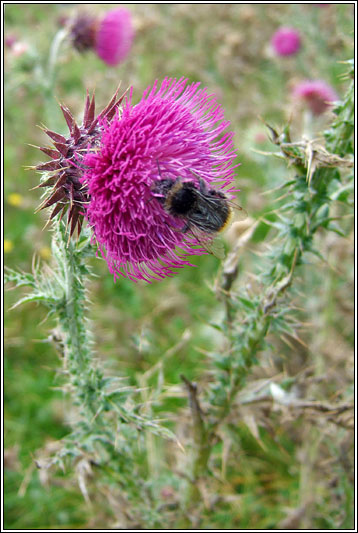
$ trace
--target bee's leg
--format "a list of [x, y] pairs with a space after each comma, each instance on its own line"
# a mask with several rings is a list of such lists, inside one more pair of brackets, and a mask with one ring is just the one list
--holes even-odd
[[187, 233], [190, 228], [190, 225], [187, 223], [185, 223], [185, 224], [179, 231], [183, 233]]
[[174, 231], [179, 233], [187, 233], [190, 229], [191, 228], [189, 224], [187, 223], [186, 222], [182, 228], [180, 228], [176, 227], [165, 222], [168, 226], [169, 227]]
[[186, 233], [190, 228], [189, 224], [185, 224], [183, 228], [179, 228], [172, 225], [167, 222], [164, 222], [167, 227], [168, 227], [175, 232]]
[[151, 188], [147, 185], [146, 184], [147, 192], [147, 196], [144, 200], [145, 205], [146, 204], [148, 204], [151, 202], [155, 199], [161, 203], [164, 203], [164, 198], [163, 194], [157, 193], [154, 187], [155, 187], [155, 184], [153, 184]]
[[156, 160], [158, 169], [158, 173], [161, 179], [161, 173], [159, 164], [159, 160], [157, 158]]
[[206, 194], [208, 191], [207, 185], [206, 185], [205, 181], [201, 178], [199, 178], [199, 189], [201, 193]]
[[182, 233], [186, 233], [188, 232], [190, 228], [189, 224], [185, 224], [182, 228], [178, 228], [170, 225], [166, 223], [174, 232]]

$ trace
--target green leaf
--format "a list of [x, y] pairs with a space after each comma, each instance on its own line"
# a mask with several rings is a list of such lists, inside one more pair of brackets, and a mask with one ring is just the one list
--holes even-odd
[[29, 273], [24, 273], [18, 272], [10, 268], [6, 267], [5, 266], [4, 281], [5, 283], [12, 282], [18, 287], [22, 286], [26, 286], [35, 287], [36, 283], [33, 275]]
[[57, 299], [53, 298], [46, 294], [37, 294], [33, 293], [24, 297], [19, 300], [13, 305], [11, 309], [13, 309], [25, 303], [32, 302], [37, 302], [41, 301], [45, 303], [48, 307], [54, 307], [57, 305], [58, 301]]
[[339, 235], [343, 237], [346, 237], [346, 232], [336, 223], [331, 221], [326, 225], [326, 229], [330, 231], [332, 231]]
[[248, 300], [247, 298], [243, 298], [245, 297], [239, 295], [237, 298], [244, 306], [245, 307], [251, 310], [253, 310], [257, 307], [257, 303], [254, 301]]

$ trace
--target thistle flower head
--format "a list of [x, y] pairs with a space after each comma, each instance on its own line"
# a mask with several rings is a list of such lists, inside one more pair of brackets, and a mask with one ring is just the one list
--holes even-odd
[[96, 33], [95, 44], [95, 49], [99, 57], [106, 63], [113, 66], [124, 60], [128, 53], [131, 47], [134, 34], [130, 12], [124, 8], [118, 8], [108, 12], [101, 20]]
[[301, 46], [301, 38], [299, 33], [296, 29], [289, 27], [282, 27], [276, 31], [272, 38], [271, 43], [274, 50], [277, 55], [282, 56], [288, 56], [296, 54], [299, 50]]
[[69, 33], [70, 39], [74, 47], [81, 53], [94, 48], [96, 35], [96, 31], [98, 22], [95, 16], [90, 15], [86, 13], [80, 13], [72, 22], [66, 21], [65, 24], [70, 24]]
[[74, 47], [80, 52], [84, 52], [92, 48], [100, 58], [108, 65], [114, 66], [124, 60], [130, 49], [133, 41], [134, 31], [132, 23], [131, 14], [126, 8], [121, 7], [107, 12], [103, 17], [98, 17], [84, 13], [77, 16], [70, 25], [70, 39]]
[[99, 248], [115, 278], [122, 275], [135, 281], [141, 279], [148, 281], [174, 275], [173, 269], [190, 264], [184, 254], [192, 255], [205, 252], [193, 249], [193, 244], [200, 244], [195, 238], [191, 238], [181, 231], [183, 224], [169, 215], [153, 195], [153, 187], [159, 180], [180, 178], [193, 181], [197, 175], [209, 185], [215, 184], [230, 193], [233, 189], [235, 152], [233, 146], [233, 132], [222, 133], [230, 123], [224, 120], [222, 108], [206, 90], [199, 88], [199, 83], [188, 84], [186, 79], [165, 79], [160, 86], [156, 82], [145, 90], [137, 106], [132, 104], [132, 89], [120, 115], [102, 125], [101, 146], [97, 151], [86, 155], [84, 162], [86, 168], [82, 181], [87, 186], [89, 202], [86, 208], [86, 214]]
[[320, 80], [307, 80], [300, 83], [293, 88], [293, 97], [302, 101], [307, 105], [314, 115], [319, 115], [326, 111], [331, 106], [333, 102], [338, 100], [338, 97], [333, 88], [324, 81]]
[[50, 161], [37, 165], [35, 169], [45, 174], [45, 178], [37, 187], [50, 187], [51, 190], [37, 210], [40, 210], [51, 206], [55, 206], [48, 220], [52, 219], [61, 211], [61, 217], [68, 211], [67, 221], [70, 226], [70, 236], [78, 225], [78, 234], [81, 228], [84, 209], [84, 205], [88, 200], [86, 188], [82, 185], [81, 180], [83, 173], [83, 160], [87, 151], [92, 149], [98, 145], [103, 127], [112, 119], [124, 95], [117, 101], [118, 90], [105, 108], [96, 118], [95, 113], [95, 103], [94, 94], [91, 100], [87, 92], [83, 121], [79, 127], [68, 108], [63, 105], [60, 106], [69, 129], [69, 136], [65, 136], [47, 129], [43, 129], [53, 142], [53, 147], [39, 147], [40, 150], [50, 157]]

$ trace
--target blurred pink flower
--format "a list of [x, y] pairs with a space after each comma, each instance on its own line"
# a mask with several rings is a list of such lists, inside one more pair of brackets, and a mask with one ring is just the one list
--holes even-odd
[[12, 51], [13, 56], [18, 57], [19, 57], [23, 55], [27, 52], [29, 51], [29, 45], [25, 42], [24, 42], [19, 41], [15, 42], [11, 49]]
[[82, 180], [88, 191], [89, 203], [86, 208], [86, 215], [100, 250], [107, 262], [110, 272], [114, 274], [114, 279], [121, 275], [135, 281], [142, 279], [148, 282], [175, 274], [172, 269], [190, 265], [185, 254], [197, 255], [205, 252], [191, 247], [200, 243], [182, 231], [183, 222], [170, 216], [153, 194], [152, 187], [162, 179], [175, 179], [179, 176], [186, 180], [195, 181], [197, 175], [209, 185], [217, 182], [229, 193], [233, 191], [235, 153], [232, 132], [223, 133], [230, 123], [224, 120], [224, 113], [214, 96], [199, 88], [199, 83], [188, 84], [184, 77], [178, 80], [165, 78], [161, 85], [156, 82], [145, 90], [137, 106], [132, 104], [132, 90], [121, 112], [109, 123], [104, 123], [100, 149], [87, 155], [84, 162], [86, 170]]
[[322, 80], [307, 80], [300, 83], [293, 88], [293, 97], [301, 100], [305, 102], [312, 112], [313, 114], [318, 115], [323, 113], [331, 106], [333, 102], [338, 100], [338, 96], [332, 87]]
[[261, 132], [257, 132], [255, 135], [254, 139], [255, 143], [261, 144], [267, 141], [267, 135], [265, 133]]
[[18, 39], [16, 35], [14, 34], [10, 34], [6, 36], [5, 35], [4, 43], [7, 48], [11, 48], [14, 46]]
[[126, 8], [119, 8], [108, 12], [100, 23], [96, 33], [95, 44], [95, 48], [98, 55], [103, 61], [109, 65], [116, 65], [125, 59], [131, 48], [134, 35], [134, 31], [132, 23], [131, 14]]
[[271, 43], [276, 54], [280, 56], [287, 56], [296, 54], [299, 50], [301, 46], [301, 40], [299, 32], [296, 29], [288, 27], [283, 27], [276, 31], [272, 38]]
[[84, 52], [92, 48], [100, 58], [108, 65], [115, 66], [125, 59], [129, 52], [133, 42], [134, 32], [130, 11], [121, 7], [108, 12], [101, 18], [96, 17], [85, 13], [79, 14], [76, 18], [70, 25], [70, 36], [73, 46], [80, 52]]

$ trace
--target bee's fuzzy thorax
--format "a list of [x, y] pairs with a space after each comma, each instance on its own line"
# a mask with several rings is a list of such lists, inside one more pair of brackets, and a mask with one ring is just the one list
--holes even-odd
[[196, 203], [195, 195], [192, 190], [190, 186], [186, 187], [181, 180], [174, 181], [174, 183], [170, 190], [169, 190], [165, 199], [164, 206], [165, 210], [172, 215], [176, 216], [180, 218], [188, 214], [193, 208]]
[[165, 199], [164, 205], [165, 209], [169, 212], [170, 210], [173, 197], [182, 189], [182, 184], [178, 179], [173, 185], [170, 189]]

